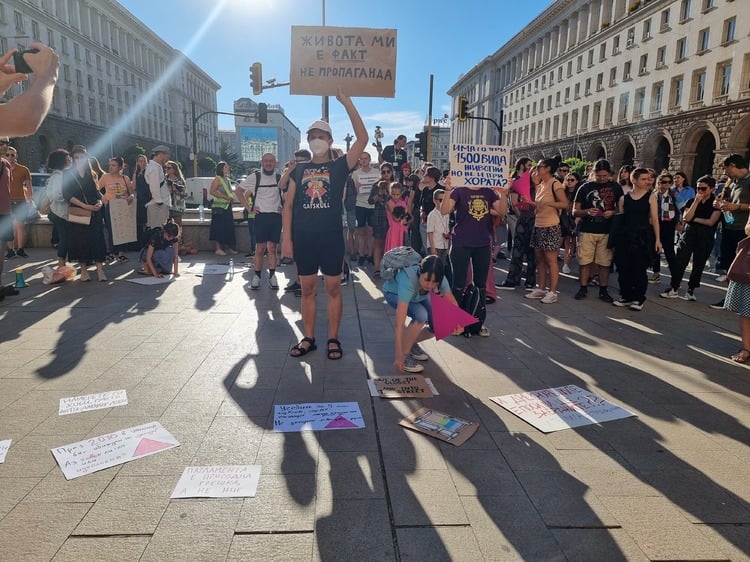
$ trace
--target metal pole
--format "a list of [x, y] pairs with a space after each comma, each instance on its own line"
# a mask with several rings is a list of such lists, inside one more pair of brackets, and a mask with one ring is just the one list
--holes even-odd
[[432, 162], [431, 154], [432, 144], [432, 122], [433, 100], [433, 88], [434, 76], [432, 73], [430, 76], [429, 99], [428, 114], [427, 141], [426, 146], [426, 153], [425, 158], [427, 162]]
[[198, 163], [197, 146], [196, 115], [196, 111], [195, 102], [191, 102], [192, 120], [192, 142], [193, 164], [193, 177], [198, 177]]
[[[329, 121], [329, 96], [322, 96], [322, 119], [327, 122]], [[326, 22], [326, 5], [325, 0], [322, 0], [322, 24], [325, 28]]]

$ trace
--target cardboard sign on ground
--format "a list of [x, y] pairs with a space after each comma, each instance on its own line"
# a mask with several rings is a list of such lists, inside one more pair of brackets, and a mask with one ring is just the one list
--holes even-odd
[[349, 28], [322, 26], [292, 26], [291, 39], [290, 94], [296, 94], [336, 96], [339, 85], [345, 94], [351, 97], [378, 97], [395, 98], [396, 58], [396, 29]]
[[65, 415], [108, 408], [120, 406], [129, 404], [125, 390], [119, 390], [87, 395], [61, 398], [59, 402], [59, 406], [58, 415]]
[[251, 497], [255, 497], [259, 480], [261, 469], [260, 465], [228, 465], [224, 466], [206, 466], [186, 467], [183, 472], [171, 496], [172, 499], [183, 498]]
[[423, 408], [415, 413], [401, 420], [399, 424], [405, 427], [425, 434], [455, 446], [459, 446], [466, 442], [477, 430], [479, 426], [477, 423], [452, 416], [448, 414], [427, 408]]
[[179, 446], [179, 442], [157, 421], [121, 430], [105, 435], [98, 436], [55, 448], [51, 450], [65, 477], [69, 480]]
[[422, 375], [402, 375], [378, 377], [371, 380], [375, 388], [377, 396], [390, 399], [397, 398], [433, 398], [433, 393], [430, 386], [427, 381]]
[[313, 430], [359, 429], [366, 427], [357, 402], [340, 402], [338, 403], [310, 403], [279, 405], [274, 405], [274, 432], [295, 432]]
[[489, 398], [494, 402], [538, 429], [546, 433], [634, 416], [635, 414], [611, 402], [575, 385], [557, 387]]

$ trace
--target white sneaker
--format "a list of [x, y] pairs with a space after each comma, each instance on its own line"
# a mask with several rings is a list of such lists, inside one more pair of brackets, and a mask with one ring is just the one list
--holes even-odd
[[424, 371], [424, 366], [417, 362], [412, 358], [408, 354], [403, 361], [403, 370], [407, 372], [414, 373], [418, 373]]
[[571, 273], [571, 269], [568, 264], [564, 264], [562, 270], [563, 273], [565, 274], [569, 274]]
[[251, 289], [256, 290], [260, 288], [260, 286], [261, 280], [259, 276], [254, 274], [253, 278], [250, 285]]
[[687, 291], [685, 295], [680, 297], [682, 299], [688, 301], [696, 301], [697, 299], [692, 291]]
[[660, 293], [660, 297], [665, 298], [673, 299], [678, 297], [679, 295], [677, 290], [672, 288]]
[[547, 292], [545, 289], [537, 288], [523, 296], [528, 299], [540, 299], [544, 298], [547, 294]]
[[727, 281], [728, 279], [726, 274], [720, 274], [716, 279], [716, 281], [722, 283]]
[[644, 308], [644, 302], [642, 301], [634, 301], [629, 305], [629, 309], [631, 310], [640, 311]]
[[486, 326], [482, 326], [479, 332], [478, 333], [479, 336], [484, 337], [488, 337], [490, 336], [490, 332], [488, 328]]
[[541, 299], [541, 302], [545, 304], [550, 304], [558, 302], [558, 297], [557, 293], [550, 291], [548, 291], [545, 296]]
[[276, 277], [275, 273], [269, 277], [269, 285], [271, 289], [277, 290], [279, 287]]
[[611, 303], [615, 306], [620, 307], [629, 307], [632, 303], [634, 301], [628, 301], [621, 297], [617, 299]]
[[227, 254], [226, 252], [221, 249], [217, 249], [215, 252], [216, 255], [222, 256], [226, 256]]
[[419, 344], [414, 344], [411, 349], [409, 356], [413, 359], [417, 361], [426, 361], [430, 358], [424, 351]]

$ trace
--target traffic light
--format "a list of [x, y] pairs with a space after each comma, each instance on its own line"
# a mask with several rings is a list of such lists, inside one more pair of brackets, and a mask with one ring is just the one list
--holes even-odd
[[423, 160], [426, 156], [427, 148], [427, 132], [421, 132], [416, 134], [417, 143], [415, 147], [415, 155]]
[[264, 123], [264, 124], [268, 122], [268, 107], [266, 103], [260, 102], [262, 103], [258, 103], [257, 110], [257, 119], [259, 123]]
[[250, 81], [252, 89], [254, 95], [260, 95], [262, 92], [262, 63], [256, 62], [251, 65], [250, 70]]
[[468, 98], [464, 96], [460, 96], [459, 99], [458, 116], [458, 120], [462, 122], [467, 120], [468, 114]]

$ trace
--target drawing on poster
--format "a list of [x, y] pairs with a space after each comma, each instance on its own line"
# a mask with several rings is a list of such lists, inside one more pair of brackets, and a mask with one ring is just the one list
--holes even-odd
[[69, 480], [169, 449], [180, 446], [179, 442], [158, 422], [153, 422], [128, 428], [108, 434], [95, 437], [55, 448], [51, 450], [65, 477]]
[[7, 454], [11, 444], [12, 439], [8, 439], [6, 440], [0, 440], [0, 463], [4, 463]]
[[398, 422], [403, 426], [425, 434], [456, 446], [462, 445], [476, 432], [479, 427], [477, 423], [428, 408], [423, 408]]
[[313, 430], [358, 429], [366, 427], [357, 402], [340, 402], [338, 403], [310, 403], [279, 405], [274, 405], [274, 432], [295, 432]]
[[376, 390], [376, 395], [382, 398], [433, 398], [432, 390], [424, 377], [420, 375], [398, 375], [392, 376], [375, 377], [372, 381]]
[[475, 145], [459, 143], [451, 143], [450, 160], [451, 183], [452, 187], [478, 187], [501, 188], [510, 187], [510, 151], [507, 146], [487, 145]]
[[253, 497], [256, 495], [261, 469], [261, 465], [226, 465], [224, 466], [206, 466], [186, 467], [183, 472], [171, 496], [172, 499], [187, 498]]
[[635, 416], [635, 414], [611, 402], [575, 385], [557, 387], [489, 398], [494, 402], [538, 429], [546, 433]]
[[126, 390], [119, 390], [87, 395], [61, 398], [59, 402], [59, 406], [58, 415], [65, 415], [120, 406], [128, 404]]
[[[198, 275], [226, 275], [229, 271], [229, 264], [224, 264], [193, 263], [186, 267], [184, 271], [191, 274]], [[233, 272], [235, 274], [242, 273], [250, 269], [242, 266], [234, 265]]]

